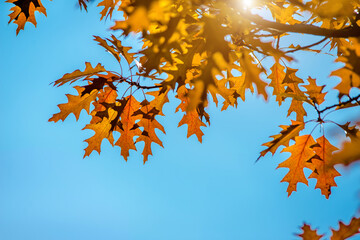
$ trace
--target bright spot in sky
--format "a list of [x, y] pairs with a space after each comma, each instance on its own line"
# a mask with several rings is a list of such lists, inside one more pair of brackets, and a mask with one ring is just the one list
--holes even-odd
[[252, 8], [254, 4], [254, 0], [237, 0], [237, 3], [238, 7], [243, 9], [244, 10], [248, 10]]
[[251, 7], [251, 6], [253, 2], [253, 0], [241, 0], [243, 7], [247, 8]]

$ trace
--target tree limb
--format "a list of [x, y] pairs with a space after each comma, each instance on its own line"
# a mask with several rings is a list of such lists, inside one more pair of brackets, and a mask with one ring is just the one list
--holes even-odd
[[357, 25], [348, 27], [341, 29], [328, 29], [308, 24], [296, 24], [290, 25], [266, 20], [256, 15], [246, 13], [242, 11], [242, 16], [253, 22], [254, 24], [270, 29], [275, 30], [279, 32], [287, 32], [300, 33], [328, 37], [339, 38], [360, 37], [360, 29]]

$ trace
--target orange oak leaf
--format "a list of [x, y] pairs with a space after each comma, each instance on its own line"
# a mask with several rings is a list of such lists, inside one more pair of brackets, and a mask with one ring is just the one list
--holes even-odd
[[253, 60], [251, 52], [244, 51], [242, 54], [244, 54], [243, 55], [240, 60], [240, 64], [243, 69], [244, 69], [245, 79], [245, 87], [251, 89], [253, 88], [253, 85], [255, 85], [257, 89], [257, 91], [259, 95], [263, 95], [264, 99], [267, 100], [268, 96], [266, 89], [267, 83], [262, 80], [261, 81], [260, 74], [264, 71], [255, 64], [254, 65]]
[[334, 154], [332, 161], [331, 160], [331, 165], [340, 164], [347, 166], [356, 161], [360, 160], [360, 137], [354, 138], [356, 137], [353, 137], [350, 142], [346, 141], [344, 142], [340, 151]]
[[205, 134], [201, 131], [200, 127], [206, 127], [206, 126], [202, 121], [196, 109], [194, 110], [187, 111], [187, 110], [189, 103], [189, 99], [187, 96], [188, 91], [184, 86], [179, 87], [177, 94], [178, 93], [176, 97], [180, 99], [181, 101], [180, 105], [176, 108], [176, 112], [180, 109], [185, 113], [183, 117], [179, 123], [178, 126], [179, 127], [185, 124], [189, 125], [188, 126], [187, 137], [189, 137], [195, 134], [200, 142], [202, 142], [202, 136]]
[[116, 130], [120, 132], [120, 136], [118, 140], [114, 143], [121, 148], [121, 154], [127, 161], [129, 154], [129, 150], [136, 150], [135, 142], [134, 137], [141, 135], [141, 131], [136, 125], [136, 121], [140, 120], [140, 116], [134, 116], [134, 112], [140, 109], [140, 105], [138, 101], [131, 95], [125, 99], [122, 103], [125, 104], [124, 108], [120, 116], [121, 124]]
[[138, 115], [136, 116], [143, 115], [142, 116], [140, 120], [137, 124], [137, 126], [143, 128], [141, 135], [136, 139], [136, 142], [140, 142], [143, 141], [145, 145], [142, 154], [144, 157], [143, 162], [145, 163], [148, 159], [148, 155], [152, 155], [151, 144], [155, 143], [163, 147], [163, 145], [161, 141], [157, 136], [155, 130], [155, 129], [159, 129], [160, 130], [165, 134], [165, 130], [163, 126], [155, 119], [155, 117], [159, 112], [160, 111], [153, 107], [151, 107], [150, 103], [146, 100], [145, 100], [139, 104], [143, 107], [142, 108], [134, 113], [134, 115]]
[[154, 96], [154, 99], [150, 102], [150, 106], [153, 108], [155, 108], [159, 111], [158, 115], [160, 115], [164, 116], [162, 109], [165, 103], [169, 102], [168, 96], [167, 95], [170, 89], [168, 86], [167, 90], [166, 90], [162, 92], [162, 90], [154, 91], [145, 93], [148, 95]]
[[296, 190], [297, 183], [301, 182], [307, 185], [309, 183], [305, 177], [303, 170], [307, 166], [309, 169], [309, 164], [308, 160], [310, 160], [314, 155], [314, 150], [310, 147], [316, 143], [311, 135], [304, 135], [295, 137], [295, 144], [292, 145], [283, 149], [282, 152], [290, 152], [291, 156], [283, 162], [279, 164], [277, 168], [289, 168], [289, 171], [281, 181], [282, 182], [288, 182], [289, 184], [288, 189], [287, 187], [288, 196], [290, 196], [292, 192]]
[[189, 125], [188, 126], [187, 136], [188, 138], [194, 134], [197, 136], [199, 142], [202, 142], [202, 137], [204, 134], [200, 129], [200, 127], [205, 126], [203, 127], [207, 126], [199, 119], [199, 114], [194, 110], [190, 111], [192, 112], [186, 112], [185, 114], [179, 123], [178, 126], [179, 127], [185, 124]]
[[[99, 45], [103, 47], [113, 55], [117, 60], [119, 63], [121, 60], [121, 56], [129, 63], [127, 64], [131, 64], [134, 59], [134, 57], [135, 53], [129, 53], [129, 51], [133, 48], [122, 46], [121, 40], [120, 42], [114, 35], [112, 35], [110, 40], [109, 38], [104, 39], [98, 36], [94, 36], [94, 40], [98, 42]], [[107, 43], [109, 42], [110, 44]]]
[[325, 235], [319, 235], [317, 234], [317, 230], [312, 230], [310, 225], [306, 224], [304, 224], [301, 228], [303, 231], [303, 233], [299, 234], [296, 235], [300, 237], [304, 240], [319, 240]]
[[311, 160], [312, 164], [311, 163], [311, 168], [313, 171], [309, 177], [309, 178], [313, 178], [317, 179], [317, 182], [315, 188], [319, 188], [324, 196], [328, 199], [331, 192], [331, 187], [337, 186], [335, 182], [334, 178], [340, 175], [333, 166], [329, 167], [329, 162], [331, 161], [332, 155], [334, 151], [339, 150], [331, 144], [324, 135], [316, 140], [316, 144], [312, 146], [312, 147], [316, 154]]
[[35, 27], [37, 24], [35, 17], [35, 11], [42, 13], [46, 16], [46, 10], [43, 6], [40, 0], [8, 0], [5, 2], [13, 3], [15, 6], [10, 9], [10, 11], [14, 11], [8, 15], [10, 18], [9, 23], [13, 21], [14, 23], [18, 25], [17, 29], [16, 30], [16, 34], [18, 34], [20, 30], [23, 30], [26, 22], [30, 22], [34, 24]]
[[360, 73], [359, 69], [360, 65], [359, 56], [360, 56], [359, 47], [359, 43], [355, 42], [358, 44], [354, 44], [354, 46], [343, 48], [344, 54], [335, 61], [345, 63], [345, 66], [339, 69], [332, 72], [330, 76], [337, 76], [341, 78], [341, 82], [335, 87], [339, 92], [339, 96], [348, 95], [353, 87], [360, 88]]
[[308, 94], [311, 100], [315, 103], [319, 105], [325, 101], [325, 95], [327, 94], [322, 92], [325, 86], [318, 86], [316, 83], [316, 79], [309, 77], [308, 80], [309, 83], [310, 84], [302, 86], [305, 87], [307, 89], [306, 93]]
[[108, 140], [112, 146], [114, 141], [113, 135], [111, 130], [112, 126], [112, 121], [115, 117], [116, 115], [116, 111], [110, 108], [109, 107], [108, 112], [109, 118], [104, 117], [101, 122], [94, 124], [88, 124], [82, 129], [89, 129], [94, 131], [95, 133], [93, 136], [88, 139], [84, 141], [88, 143], [88, 145], [85, 149], [85, 151], [84, 158], [90, 155], [94, 150], [98, 152], [100, 155], [101, 148], [101, 144], [104, 139], [108, 139]]
[[117, 91], [110, 87], [104, 87], [106, 88], [100, 90], [97, 96], [97, 100], [93, 102], [94, 108], [91, 113], [92, 117], [90, 124], [91, 123], [97, 123], [101, 121], [102, 121], [102, 117], [100, 116], [99, 115], [100, 112], [103, 112], [107, 110], [107, 106], [111, 104], [115, 104], [117, 96]]
[[90, 103], [96, 99], [98, 92], [98, 90], [93, 90], [89, 93], [82, 95], [84, 94], [82, 94], [85, 89], [85, 88], [77, 86], [73, 87], [77, 90], [78, 94], [76, 97], [76, 95], [66, 94], [66, 95], [68, 99], [68, 103], [58, 105], [60, 112], [55, 114], [48, 120], [49, 122], [53, 121], [56, 122], [60, 120], [64, 121], [67, 117], [68, 115], [72, 113], [75, 115], [77, 121], [79, 119], [80, 113], [84, 108], [89, 114]]
[[72, 83], [84, 77], [88, 77], [101, 72], [106, 72], [105, 68], [99, 63], [94, 69], [91, 64], [92, 63], [86, 62], [85, 63], [86, 67], [84, 71], [76, 70], [74, 72], [65, 74], [62, 78], [59, 79], [54, 82], [54, 86], [61, 86], [68, 82]]
[[359, 233], [360, 233], [360, 218], [352, 218], [352, 219], [348, 225], [346, 225], [342, 222], [339, 222], [339, 229], [337, 230], [332, 229], [332, 235], [330, 239], [331, 240], [344, 240], [349, 238]]
[[270, 75], [268, 77], [271, 81], [269, 85], [271, 87], [273, 87], [273, 95], [275, 95], [279, 105], [283, 102], [284, 98], [280, 95], [285, 92], [285, 86], [283, 83], [283, 81], [285, 77], [285, 71], [284, 73], [285, 68], [283, 65], [282, 66], [278, 60], [277, 60], [270, 69], [272, 71]]
[[100, 7], [104, 7], [102, 11], [100, 12], [101, 16], [100, 20], [101, 20], [105, 17], [110, 17], [111, 20], [112, 14], [116, 6], [120, 1], [121, 0], [103, 0], [96, 6]]
[[288, 97], [292, 98], [291, 104], [288, 111], [288, 117], [293, 112], [297, 113], [296, 114], [296, 120], [299, 121], [304, 121], [304, 116], [308, 116], [303, 106], [303, 102], [308, 100], [307, 99], [307, 98], [303, 92], [299, 87], [299, 83], [303, 83], [303, 80], [296, 76], [296, 72], [299, 70], [293, 69], [288, 67], [286, 73], [283, 83], [287, 86], [284, 93], [281, 95], [284, 97]]
[[115, 25], [110, 29], [115, 30], [123, 30], [124, 34], [128, 35], [131, 32], [140, 32], [143, 30], [148, 28], [150, 24], [150, 21], [148, 16], [148, 12], [146, 8], [142, 6], [139, 7], [135, 9], [131, 14], [125, 21], [115, 21]]
[[271, 136], [273, 139], [272, 141], [262, 144], [262, 146], [266, 146], [268, 148], [262, 151], [261, 151], [260, 155], [257, 160], [264, 156], [270, 151], [273, 155], [280, 146], [288, 146], [291, 139], [293, 140], [296, 136], [298, 136], [300, 131], [303, 129], [305, 124], [303, 122], [293, 121], [292, 120], [292, 124], [289, 126], [285, 125], [281, 125], [279, 126], [283, 129], [279, 134]]

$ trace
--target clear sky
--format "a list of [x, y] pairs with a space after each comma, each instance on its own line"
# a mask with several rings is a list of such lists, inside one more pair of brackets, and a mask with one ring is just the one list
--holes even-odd
[[[84, 62], [89, 61], [94, 64], [101, 62], [109, 69], [119, 70], [113, 58], [92, 40], [92, 35], [107, 37], [112, 33], [107, 30], [111, 22], [99, 21], [99, 8], [90, 5], [88, 13], [75, 8], [75, 1], [43, 1], [49, 16], [37, 15], [38, 25], [36, 29], [29, 23], [16, 37], [14, 24], [7, 25], [10, 4], [0, 1], [0, 66], [1, 72], [0, 131], [0, 240], [55, 240], [100, 239], [151, 240], [240, 239], [251, 240], [274, 239], [278, 240], [297, 239], [295, 235], [304, 221], [319, 229], [321, 233], [328, 232], [329, 227], [338, 228], [337, 221], [341, 219], [348, 223], [359, 207], [360, 165], [354, 165], [351, 170], [339, 169], [343, 176], [335, 179], [339, 187], [333, 189], [329, 200], [320, 194], [320, 190], [314, 190], [315, 180], [309, 180], [309, 187], [299, 183], [298, 191], [287, 197], [287, 183], [280, 183], [287, 170], [275, 170], [276, 166], [289, 155], [284, 154], [268, 155], [256, 164], [254, 162], [263, 148], [261, 144], [270, 140], [268, 136], [279, 133], [281, 124], [289, 124], [290, 120], [285, 118], [288, 105], [280, 108], [273, 98], [267, 104], [262, 99], [248, 94], [246, 103], [240, 103], [238, 108], [222, 112], [210, 105], [211, 127], [204, 129], [203, 144], [198, 143], [195, 136], [186, 139], [186, 126], [176, 127], [182, 116], [174, 112], [175, 104], [165, 104], [165, 117], [159, 119], [166, 129], [166, 135], [159, 135], [166, 148], [153, 146], [154, 156], [143, 166], [141, 152], [132, 152], [127, 162], [120, 156], [120, 148], [112, 148], [108, 142], [103, 141], [101, 157], [95, 152], [89, 157], [82, 159], [86, 143], [82, 141], [92, 135], [92, 131], [80, 131], [89, 119], [83, 112], [80, 122], [76, 122], [73, 115], [64, 122], [50, 123], [46, 120], [58, 111], [57, 104], [66, 102], [65, 93], [74, 92], [70, 87], [54, 88], [49, 84], [66, 73], [84, 67]], [[299, 75], [305, 78], [310, 75], [324, 81], [338, 81], [327, 77], [333, 67], [332, 58], [303, 54], [299, 62], [303, 67]]]

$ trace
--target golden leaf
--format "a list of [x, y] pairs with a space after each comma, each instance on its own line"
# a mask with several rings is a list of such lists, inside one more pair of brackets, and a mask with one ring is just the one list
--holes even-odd
[[308, 160], [309, 160], [314, 156], [314, 152], [310, 147], [315, 144], [315, 142], [311, 135], [304, 135], [295, 137], [295, 144], [285, 148], [281, 152], [290, 152], [291, 156], [283, 162], [279, 164], [277, 168], [289, 168], [289, 171], [281, 181], [282, 182], [288, 182], [289, 184], [288, 189], [287, 187], [288, 196], [290, 196], [292, 192], [296, 190], [297, 183], [301, 182], [307, 185], [309, 183], [305, 177], [303, 170], [304, 168], [309, 166]]
[[68, 115], [72, 113], [75, 115], [77, 121], [79, 118], [80, 113], [84, 108], [89, 114], [90, 103], [95, 100], [97, 96], [98, 90], [92, 90], [91, 93], [83, 95], [82, 94], [85, 89], [85, 88], [77, 86], [73, 87], [77, 90], [78, 94], [77, 96], [73, 95], [67, 94], [66, 95], [68, 99], [68, 103], [58, 105], [60, 112], [55, 114], [48, 120], [49, 122], [53, 121], [56, 122], [60, 120], [64, 121], [67, 117]]
[[339, 150], [331, 144], [330, 144], [324, 135], [316, 140], [316, 144], [312, 147], [316, 154], [311, 160], [311, 167], [310, 167], [313, 171], [309, 177], [309, 178], [313, 178], [318, 179], [315, 188], [320, 189], [322, 194], [328, 199], [331, 192], [331, 187], [338, 186], [335, 182], [334, 178], [340, 175], [334, 167], [329, 167], [329, 162], [331, 161], [332, 155], [334, 151]]

